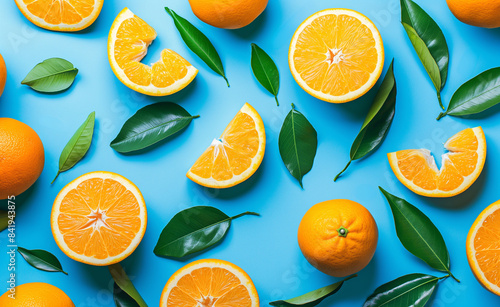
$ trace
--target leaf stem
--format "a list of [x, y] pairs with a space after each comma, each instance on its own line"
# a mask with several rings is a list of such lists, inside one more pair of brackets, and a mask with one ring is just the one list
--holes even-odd
[[227, 84], [228, 88], [230, 87], [229, 81], [228, 80], [226, 76], [224, 75], [223, 77]]
[[338, 174], [336, 176], [334, 179], [334, 182], [336, 182], [339, 177], [345, 172], [352, 162], [352, 158], [347, 164], [343, 170]]
[[251, 212], [247, 211], [247, 212], [242, 213], [232, 217], [229, 219], [233, 220], [246, 215], [260, 216], [260, 214], [259, 213]]
[[52, 182], [50, 183], [53, 184], [58, 177], [61, 172], [60, 170], [59, 170], [56, 175]]
[[438, 281], [439, 280], [445, 279], [451, 276], [450, 274], [452, 273], [449, 274], [441, 277], [438, 277]]
[[276, 99], [277, 106], [279, 106], [279, 102], [276, 94], [275, 96], [275, 101]]
[[192, 116], [193, 119], [201, 117], [199, 116], [201, 115], [199, 115]]
[[120, 263], [114, 263], [116, 264], [109, 265], [108, 268], [116, 284], [126, 293], [137, 302], [140, 307], [148, 307], [146, 303], [135, 287], [132, 282], [127, 275]]
[[435, 119], [438, 120], [439, 122], [439, 120], [447, 115], [447, 112], [441, 112], [437, 118]]
[[440, 91], [437, 91], [437, 95], [440, 107], [444, 110], [445, 110], [445, 108], [442, 102], [441, 94]]
[[449, 276], [453, 278], [456, 282], [460, 283], [460, 280], [455, 277], [451, 272], [451, 271], [448, 270]]

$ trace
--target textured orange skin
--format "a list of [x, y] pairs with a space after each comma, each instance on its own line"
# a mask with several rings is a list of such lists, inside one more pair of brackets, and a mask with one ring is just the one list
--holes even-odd
[[215, 27], [229, 29], [238, 29], [246, 26], [255, 20], [265, 9], [268, 3], [268, 0], [189, 0], [192, 9], [195, 15], [202, 21]]
[[44, 165], [44, 150], [42, 142], [36, 132], [29, 126], [19, 121], [9, 118], [0, 118], [0, 199], [5, 199], [12, 195], [17, 196], [25, 191], [34, 184], [42, 172]]
[[490, 28], [495, 28], [500, 27], [500, 0], [447, 0], [447, 3], [451, 11], [457, 19], [467, 24], [479, 27]]
[[16, 287], [15, 299], [8, 298], [9, 290], [0, 297], [0, 306], [5, 307], [74, 307], [75, 305], [67, 295], [63, 291], [56, 287], [46, 283], [37, 282], [33, 283], [27, 283]]
[[5, 63], [3, 58], [1, 54], [0, 55], [0, 96], [1, 96], [4, 90], [6, 82], [7, 74], [6, 64]]
[[[343, 199], [337, 199], [319, 203], [310, 208], [304, 216], [299, 226], [298, 233], [298, 243], [303, 254], [309, 263], [324, 273], [336, 277], [344, 277], [358, 272], [368, 265], [376, 250], [378, 239], [378, 229], [375, 220], [367, 209], [357, 202]], [[345, 237], [340, 236], [337, 230], [343, 226], [349, 231]]]

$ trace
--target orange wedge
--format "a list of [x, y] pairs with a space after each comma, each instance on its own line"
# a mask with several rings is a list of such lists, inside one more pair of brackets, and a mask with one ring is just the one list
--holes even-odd
[[253, 175], [262, 162], [265, 150], [266, 139], [264, 125], [260, 116], [257, 112], [250, 104], [246, 103], [225, 129], [220, 138], [214, 139], [209, 147], [198, 159], [187, 173], [187, 177], [199, 184], [206, 187], [215, 188], [227, 188], [238, 184], [244, 181]]
[[120, 81], [128, 87], [143, 94], [154, 96], [163, 96], [172, 94], [181, 90], [187, 86], [193, 80], [199, 71], [182, 57], [172, 50], [166, 49], [162, 50], [160, 60], [154, 63], [149, 66], [140, 62], [144, 58], [147, 53], [148, 46], [153, 42], [157, 35], [156, 31], [144, 21], [135, 15], [128, 8], [124, 8], [115, 19], [111, 27], [108, 38], [108, 57], [112, 70]]
[[360, 13], [352, 10], [335, 8], [320, 11], [307, 18], [299, 27], [293, 36], [289, 50], [289, 65], [293, 76], [298, 84], [309, 94], [319, 99], [334, 103], [345, 103], [360, 97], [367, 92], [374, 86], [381, 74], [384, 63], [384, 48], [380, 33], [372, 21]]
[[442, 155], [442, 164], [441, 169], [437, 168], [434, 158], [429, 150], [424, 149], [414, 150], [406, 150], [390, 153], [388, 155], [389, 162], [392, 169], [397, 178], [408, 188], [419, 195], [430, 197], [449, 197], [457, 195], [465, 191], [474, 183], [481, 173], [485, 163], [487, 147], [484, 133], [481, 127], [476, 127], [463, 130], [452, 137], [443, 145], [449, 152]]
[[227, 261], [211, 259], [206, 259], [193, 262], [183, 267], [171, 276], [163, 290], [160, 302], [160, 307], [259, 307], [259, 299], [255, 286], [247, 273], [237, 266]]
[[147, 221], [147, 215], [145, 203], [140, 191], [131, 181], [115, 173], [100, 171], [88, 173], [79, 177], [64, 187], [56, 198], [52, 209], [51, 220], [52, 232], [56, 242], [62, 251], [71, 258], [77, 261], [98, 266], [105, 266], [119, 262], [126, 258], [136, 249], [145, 233]]
[[42, 28], [50, 30], [68, 32], [78, 31], [86, 28], [92, 24], [98, 17], [102, 8], [104, 0], [15, 0], [16, 4], [23, 15], [34, 24]]
[[500, 296], [500, 201], [497, 201], [485, 209], [478, 217], [475, 221], [470, 230], [467, 238], [466, 247], [468, 261], [473, 273], [479, 282], [487, 289], [495, 294]]

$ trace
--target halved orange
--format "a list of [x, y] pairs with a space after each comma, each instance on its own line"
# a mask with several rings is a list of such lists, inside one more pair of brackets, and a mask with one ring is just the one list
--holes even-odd
[[123, 176], [109, 172], [99, 171], [85, 174], [72, 181], [61, 190], [54, 202], [51, 215], [51, 222], [52, 232], [56, 242], [62, 251], [71, 258], [77, 261], [98, 266], [104, 266], [120, 262], [131, 254], [139, 244], [145, 233], [147, 222], [147, 215], [146, 206], [142, 194], [134, 184]]
[[239, 267], [227, 261], [212, 259], [203, 259], [191, 263], [183, 267], [171, 276], [163, 290], [160, 302], [160, 307], [259, 307], [259, 298], [255, 287], [248, 274]]
[[334, 103], [343, 103], [351, 101], [365, 94], [374, 86], [381, 74], [384, 63], [384, 50], [382, 38], [377, 28], [370, 19], [358, 12], [347, 9], [334, 8], [321, 11], [314, 14], [305, 20], [298, 28], [293, 36], [289, 50], [289, 65], [293, 76], [298, 84], [311, 95], [319, 99]]
[[161, 53], [161, 59], [149, 66], [140, 62], [147, 53], [148, 47], [157, 36], [156, 31], [144, 21], [132, 13], [128, 8], [124, 8], [115, 19], [111, 27], [108, 38], [108, 57], [112, 70], [120, 81], [128, 87], [143, 94], [154, 96], [163, 96], [172, 94], [181, 90], [187, 86], [193, 80], [199, 71], [182, 57], [174, 51], [165, 48]]
[[466, 248], [468, 261], [473, 273], [479, 282], [487, 289], [495, 294], [500, 296], [500, 201], [497, 201], [486, 208], [477, 218], [471, 228], [467, 237]]
[[250, 104], [246, 103], [236, 115], [223, 132], [220, 138], [214, 139], [209, 147], [198, 159], [187, 173], [187, 177], [199, 184], [206, 187], [215, 188], [227, 188], [238, 184], [244, 181], [253, 175], [260, 165], [264, 156], [266, 140], [264, 125], [260, 116], [257, 112]]
[[396, 177], [408, 188], [419, 195], [431, 197], [449, 197], [457, 195], [465, 191], [476, 181], [483, 169], [486, 157], [487, 147], [484, 133], [481, 127], [464, 129], [452, 137], [444, 144], [445, 149], [450, 151], [442, 155], [442, 164], [441, 169], [437, 168], [434, 158], [429, 150], [424, 149], [399, 151], [388, 154], [389, 163]]
[[86, 28], [92, 24], [98, 17], [102, 8], [104, 0], [15, 0], [16, 4], [23, 15], [34, 24], [42, 28], [50, 30], [68, 32], [78, 31]]

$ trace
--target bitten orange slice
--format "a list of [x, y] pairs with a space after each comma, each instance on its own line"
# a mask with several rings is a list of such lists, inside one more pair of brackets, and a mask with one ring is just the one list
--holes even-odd
[[260, 165], [264, 156], [266, 140], [264, 125], [260, 116], [257, 112], [250, 104], [246, 103], [229, 124], [219, 138], [213, 140], [211, 144], [205, 152], [201, 155], [188, 172], [187, 177], [199, 184], [206, 187], [215, 188], [226, 188], [231, 187], [244, 181], [253, 175]]
[[485, 209], [477, 218], [471, 228], [468, 235], [466, 245], [467, 255], [468, 261], [473, 273], [479, 282], [488, 290], [500, 296], [500, 201], [497, 201]]
[[397, 178], [408, 188], [419, 195], [431, 197], [449, 197], [457, 195], [465, 191], [474, 183], [481, 173], [485, 163], [487, 147], [484, 133], [481, 127], [464, 129], [452, 137], [443, 145], [449, 152], [442, 155], [442, 164], [441, 169], [437, 168], [434, 158], [429, 150], [424, 149], [414, 150], [406, 150], [390, 153], [388, 155], [389, 163]]
[[172, 94], [181, 90], [187, 86], [193, 80], [199, 71], [182, 57], [172, 50], [164, 49], [161, 53], [161, 59], [149, 66], [140, 62], [146, 55], [149, 46], [157, 36], [156, 31], [144, 21], [135, 15], [128, 8], [124, 8], [115, 19], [111, 27], [108, 38], [108, 57], [112, 70], [120, 81], [128, 87], [143, 94], [154, 96], [163, 96]]
[[82, 30], [91, 25], [98, 17], [102, 8], [104, 0], [15, 0], [16, 4], [23, 15], [34, 24], [45, 29], [57, 31], [69, 32]]
[[381, 35], [372, 21], [360, 13], [352, 10], [335, 8], [321, 11], [314, 14], [305, 20], [296, 31], [292, 39], [289, 51], [289, 65], [293, 76], [298, 84], [311, 95], [322, 100], [335, 103], [342, 103], [351, 101], [361, 96], [367, 92], [374, 86], [381, 74], [384, 63], [384, 49]]
[[99, 171], [88, 173], [79, 177], [64, 187], [55, 199], [52, 210], [51, 219], [52, 232], [56, 242], [62, 251], [71, 258], [77, 261], [98, 266], [110, 265], [121, 261], [130, 255], [138, 246], [144, 235], [147, 223], [147, 213], [145, 203], [142, 195], [138, 188], [130, 181], [120, 175], [109, 172]]
[[193, 262], [183, 267], [171, 276], [163, 290], [160, 302], [160, 307], [259, 307], [259, 298], [255, 287], [249, 276], [241, 268], [227, 261], [211, 259], [206, 259]]

